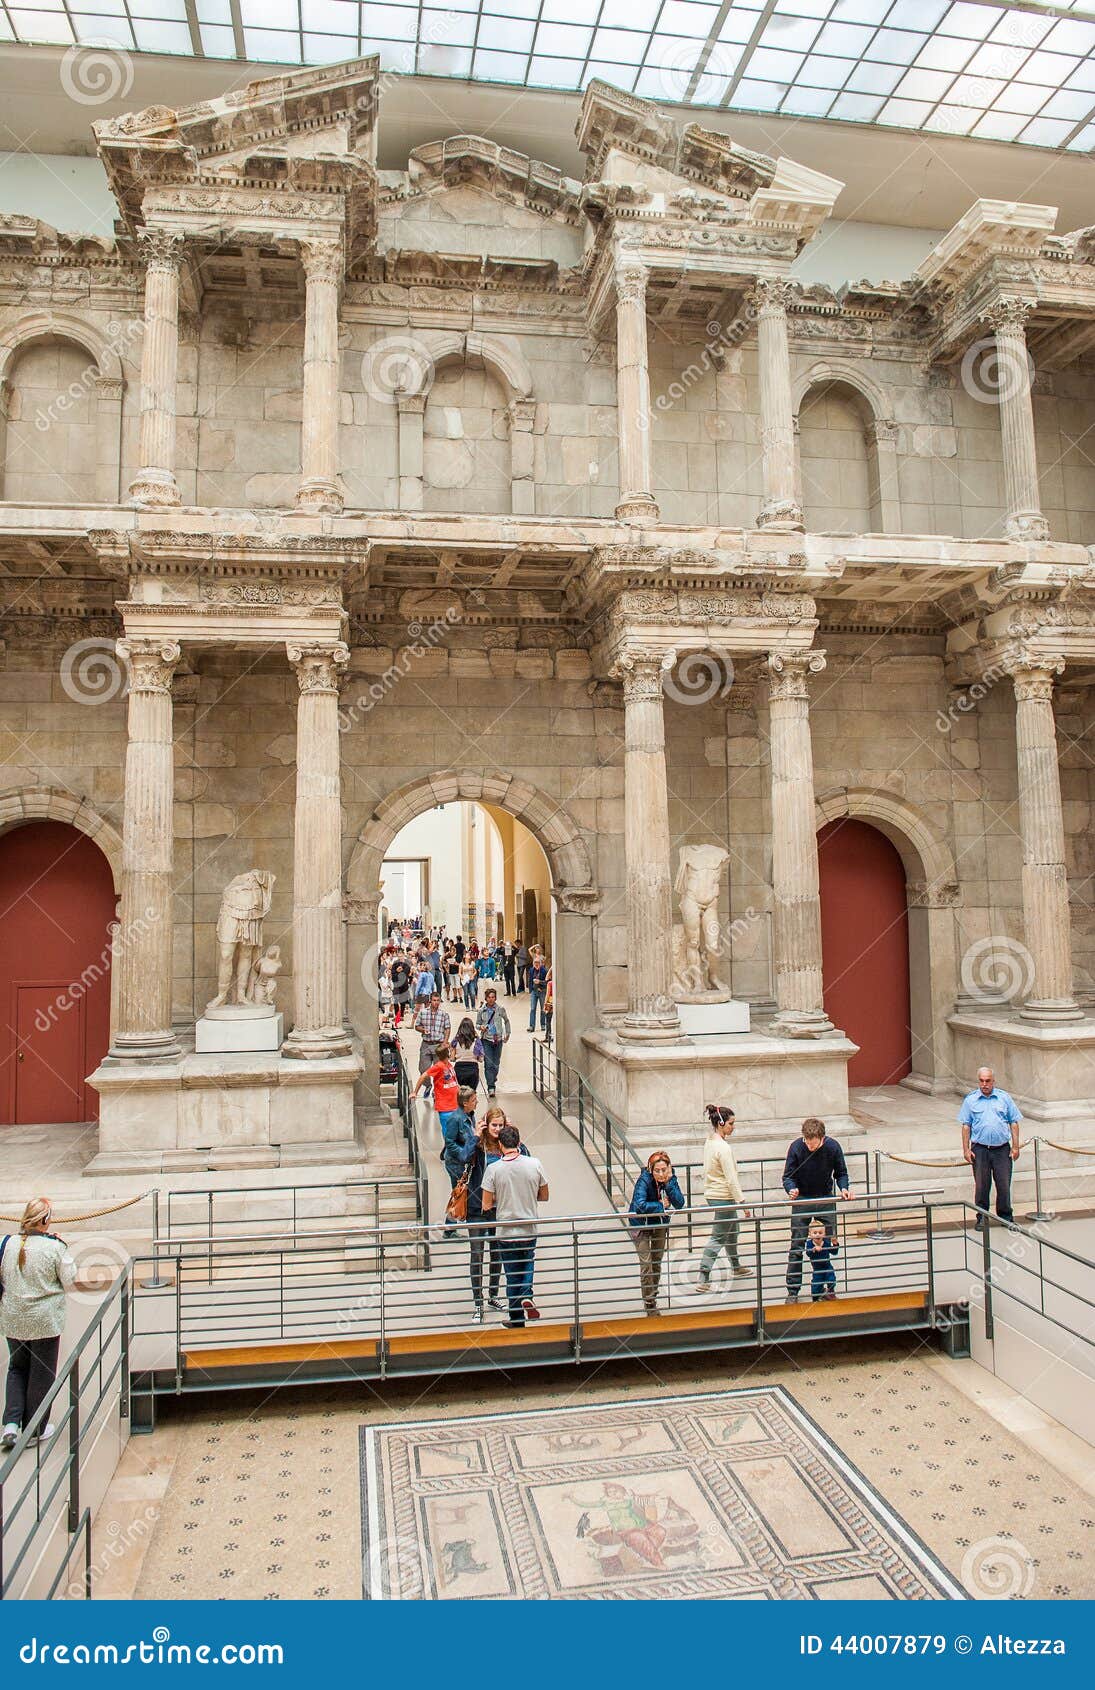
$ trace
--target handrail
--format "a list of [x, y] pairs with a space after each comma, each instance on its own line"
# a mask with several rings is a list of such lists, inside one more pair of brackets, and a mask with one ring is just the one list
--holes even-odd
[[[289, 1192], [292, 1198], [292, 1213], [287, 1222], [295, 1233], [299, 1219], [297, 1193], [322, 1192], [327, 1196], [359, 1187], [374, 1191], [377, 1197], [373, 1207], [378, 1207], [380, 1189], [417, 1184], [413, 1170], [403, 1174], [351, 1177], [335, 1183], [318, 1181], [298, 1184], [288, 1182], [267, 1186], [254, 1186], [172, 1188], [167, 1191], [166, 1226], [160, 1230], [159, 1190], [153, 1191], [153, 1242], [172, 1239], [176, 1231], [200, 1225], [200, 1221], [187, 1221], [172, 1216], [173, 1205], [180, 1207], [189, 1201], [205, 1201], [211, 1234], [214, 1230], [214, 1208], [217, 1200], [241, 1198], [256, 1204]], [[303, 1217], [309, 1220], [340, 1220], [337, 1214]], [[223, 1221], [224, 1225], [250, 1224], [237, 1218]]]
[[[120, 1274], [102, 1300], [74, 1350], [66, 1358], [40, 1406], [24, 1428], [10, 1453], [0, 1463], [0, 1599], [9, 1599], [15, 1579], [28, 1558], [59, 1525], [52, 1504], [67, 1491], [66, 1549], [61, 1568], [48, 1593], [53, 1596], [69, 1563], [76, 1539], [86, 1530], [86, 1559], [90, 1568], [90, 1519], [81, 1494], [81, 1461], [84, 1444], [116, 1382], [121, 1416], [129, 1413], [131, 1287], [128, 1270]], [[51, 1409], [63, 1396], [65, 1400], [49, 1442], [37, 1441], [40, 1428], [49, 1423]], [[33, 1442], [34, 1461], [20, 1489], [16, 1466]], [[54, 1452], [64, 1450], [64, 1458], [43, 1484], [46, 1466]], [[21, 1543], [11, 1559], [7, 1550], [14, 1533], [22, 1531], [27, 1526]], [[104, 1369], [109, 1348], [117, 1338], [118, 1357]], [[98, 1347], [83, 1369], [81, 1363], [96, 1339]], [[90, 1401], [85, 1403], [82, 1396], [90, 1385]], [[26, 1521], [21, 1517], [24, 1507], [31, 1510]]]
[[[429, 1183], [425, 1162], [420, 1149], [418, 1134], [417, 1105], [407, 1070], [405, 1058], [400, 1050], [397, 1078], [397, 1104], [416, 1189], [416, 1217], [421, 1224], [429, 1225]], [[425, 1246], [425, 1268], [430, 1268], [428, 1240]]]

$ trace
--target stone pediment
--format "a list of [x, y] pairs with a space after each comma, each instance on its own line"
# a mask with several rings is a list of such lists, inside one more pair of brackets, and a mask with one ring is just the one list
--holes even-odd
[[491, 199], [526, 208], [541, 219], [545, 216], [560, 216], [572, 222], [578, 220], [580, 185], [552, 166], [477, 135], [458, 135], [414, 149], [409, 156], [405, 192], [406, 196], [435, 195], [446, 191], [476, 189]]
[[656, 104], [625, 93], [600, 80], [592, 80], [587, 88], [576, 132], [579, 147], [587, 157], [586, 181], [624, 179], [619, 167], [624, 158], [656, 166], [677, 180], [678, 185], [697, 184], [728, 198], [747, 199], [771, 182], [777, 167], [776, 160], [736, 145], [726, 136], [691, 123], [680, 130]]

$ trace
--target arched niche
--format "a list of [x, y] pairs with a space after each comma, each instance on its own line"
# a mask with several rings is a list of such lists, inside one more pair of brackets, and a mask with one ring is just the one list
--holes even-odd
[[115, 344], [94, 325], [70, 312], [42, 311], [25, 314], [0, 329], [0, 424], [3, 468], [2, 497], [38, 503], [117, 503], [120, 497], [123, 367]]

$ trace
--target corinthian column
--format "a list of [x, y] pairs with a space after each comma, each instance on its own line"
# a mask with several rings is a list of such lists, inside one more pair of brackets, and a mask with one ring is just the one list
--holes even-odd
[[287, 656], [297, 675], [299, 693], [297, 717], [293, 937], [294, 1026], [283, 1048], [285, 1056], [320, 1059], [349, 1053], [351, 1045], [344, 1023], [346, 994], [342, 893], [340, 751], [338, 708], [338, 675], [349, 659], [349, 649], [342, 643], [312, 646], [287, 646]]
[[641, 266], [628, 266], [616, 270], [617, 379], [619, 495], [616, 515], [621, 519], [656, 522], [660, 514], [651, 489], [651, 426], [646, 307], [647, 273]]
[[144, 332], [142, 352], [139, 469], [128, 490], [130, 499], [142, 505], [173, 506], [181, 503], [175, 472], [179, 273], [183, 250], [182, 235], [151, 228], [138, 237], [138, 246], [145, 260], [145, 295]]
[[625, 719], [624, 821], [628, 940], [628, 1012], [618, 1032], [623, 1039], [648, 1041], [680, 1038], [680, 1023], [672, 993], [672, 931], [671, 870], [662, 681], [666, 659], [661, 653], [629, 652], [619, 657], [612, 672], [623, 684]]
[[794, 427], [786, 306], [794, 295], [794, 285], [784, 279], [758, 279], [753, 290], [757, 313], [760, 421], [763, 462], [764, 500], [757, 519], [758, 526], [772, 526], [787, 530], [801, 530], [804, 522], [802, 507], [796, 497]]
[[1030, 379], [1030, 366], [1024, 326], [1034, 307], [1033, 300], [1008, 299], [997, 302], [982, 318], [994, 331], [996, 346], [996, 369], [994, 382], [999, 404], [1005, 491], [1005, 533], [1011, 538], [1033, 541], [1049, 539], [1049, 524], [1041, 512]]
[[821, 926], [812, 751], [809, 717], [808, 676], [825, 668], [825, 654], [817, 651], [792, 655], [774, 654], [768, 658], [770, 716], [771, 810], [775, 942], [778, 1014], [772, 1030], [787, 1037], [816, 1037], [834, 1031], [823, 1007]]
[[300, 248], [306, 283], [301, 445], [302, 479], [295, 501], [297, 508], [309, 512], [339, 513], [344, 506], [338, 480], [339, 383], [338, 300], [344, 265], [341, 243], [333, 241], [301, 241]]
[[114, 939], [112, 965], [117, 978], [116, 1024], [109, 1054], [115, 1058], [173, 1057], [180, 1052], [172, 1031], [173, 736], [172, 676], [181, 654], [180, 645], [168, 639], [119, 642], [119, 655], [128, 663], [128, 740], [125, 764], [120, 925]]
[[1020, 829], [1023, 849], [1022, 894], [1026, 943], [1032, 961], [1031, 990], [1020, 1012], [1021, 1018], [1044, 1023], [1082, 1019], [1082, 1014], [1073, 997], [1070, 918], [1059, 766], [1052, 698], [1053, 676], [1064, 667], [1060, 660], [1040, 665], [1018, 665], [1012, 670], [1016, 704], [1016, 730]]

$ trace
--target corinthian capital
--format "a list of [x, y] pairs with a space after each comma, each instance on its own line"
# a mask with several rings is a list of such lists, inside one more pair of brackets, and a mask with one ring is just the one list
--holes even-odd
[[177, 273], [181, 263], [185, 245], [185, 238], [180, 232], [154, 227], [147, 227], [139, 232], [136, 238], [137, 247], [147, 270]]
[[672, 668], [676, 654], [651, 648], [628, 648], [617, 656], [609, 671], [612, 678], [621, 681], [625, 703], [661, 697], [665, 672]]
[[334, 694], [337, 698], [340, 674], [349, 662], [349, 648], [342, 642], [332, 644], [286, 645], [287, 659], [296, 672], [299, 690], [302, 694], [320, 692]]
[[800, 653], [774, 653], [769, 655], [767, 662], [769, 677], [769, 697], [771, 701], [804, 700], [808, 698], [808, 683], [809, 677], [822, 671], [827, 663], [824, 652], [814, 650]]
[[633, 264], [618, 265], [615, 271], [615, 287], [618, 302], [641, 305], [645, 304], [647, 284], [647, 271], [644, 266]]
[[128, 669], [128, 689], [131, 694], [170, 694], [174, 670], [181, 657], [181, 647], [178, 642], [165, 638], [136, 637], [118, 642], [116, 650]]
[[341, 243], [334, 240], [301, 240], [298, 245], [306, 279], [310, 281], [326, 281], [340, 283], [344, 275], [345, 265]]
[[1037, 301], [1033, 299], [1012, 297], [997, 300], [981, 313], [979, 320], [996, 331], [1005, 330], [1019, 331], [1023, 329], [1030, 316], [1036, 307]]
[[785, 278], [757, 278], [753, 284], [751, 294], [758, 315], [765, 313], [785, 312], [796, 297], [798, 290], [796, 284]]

